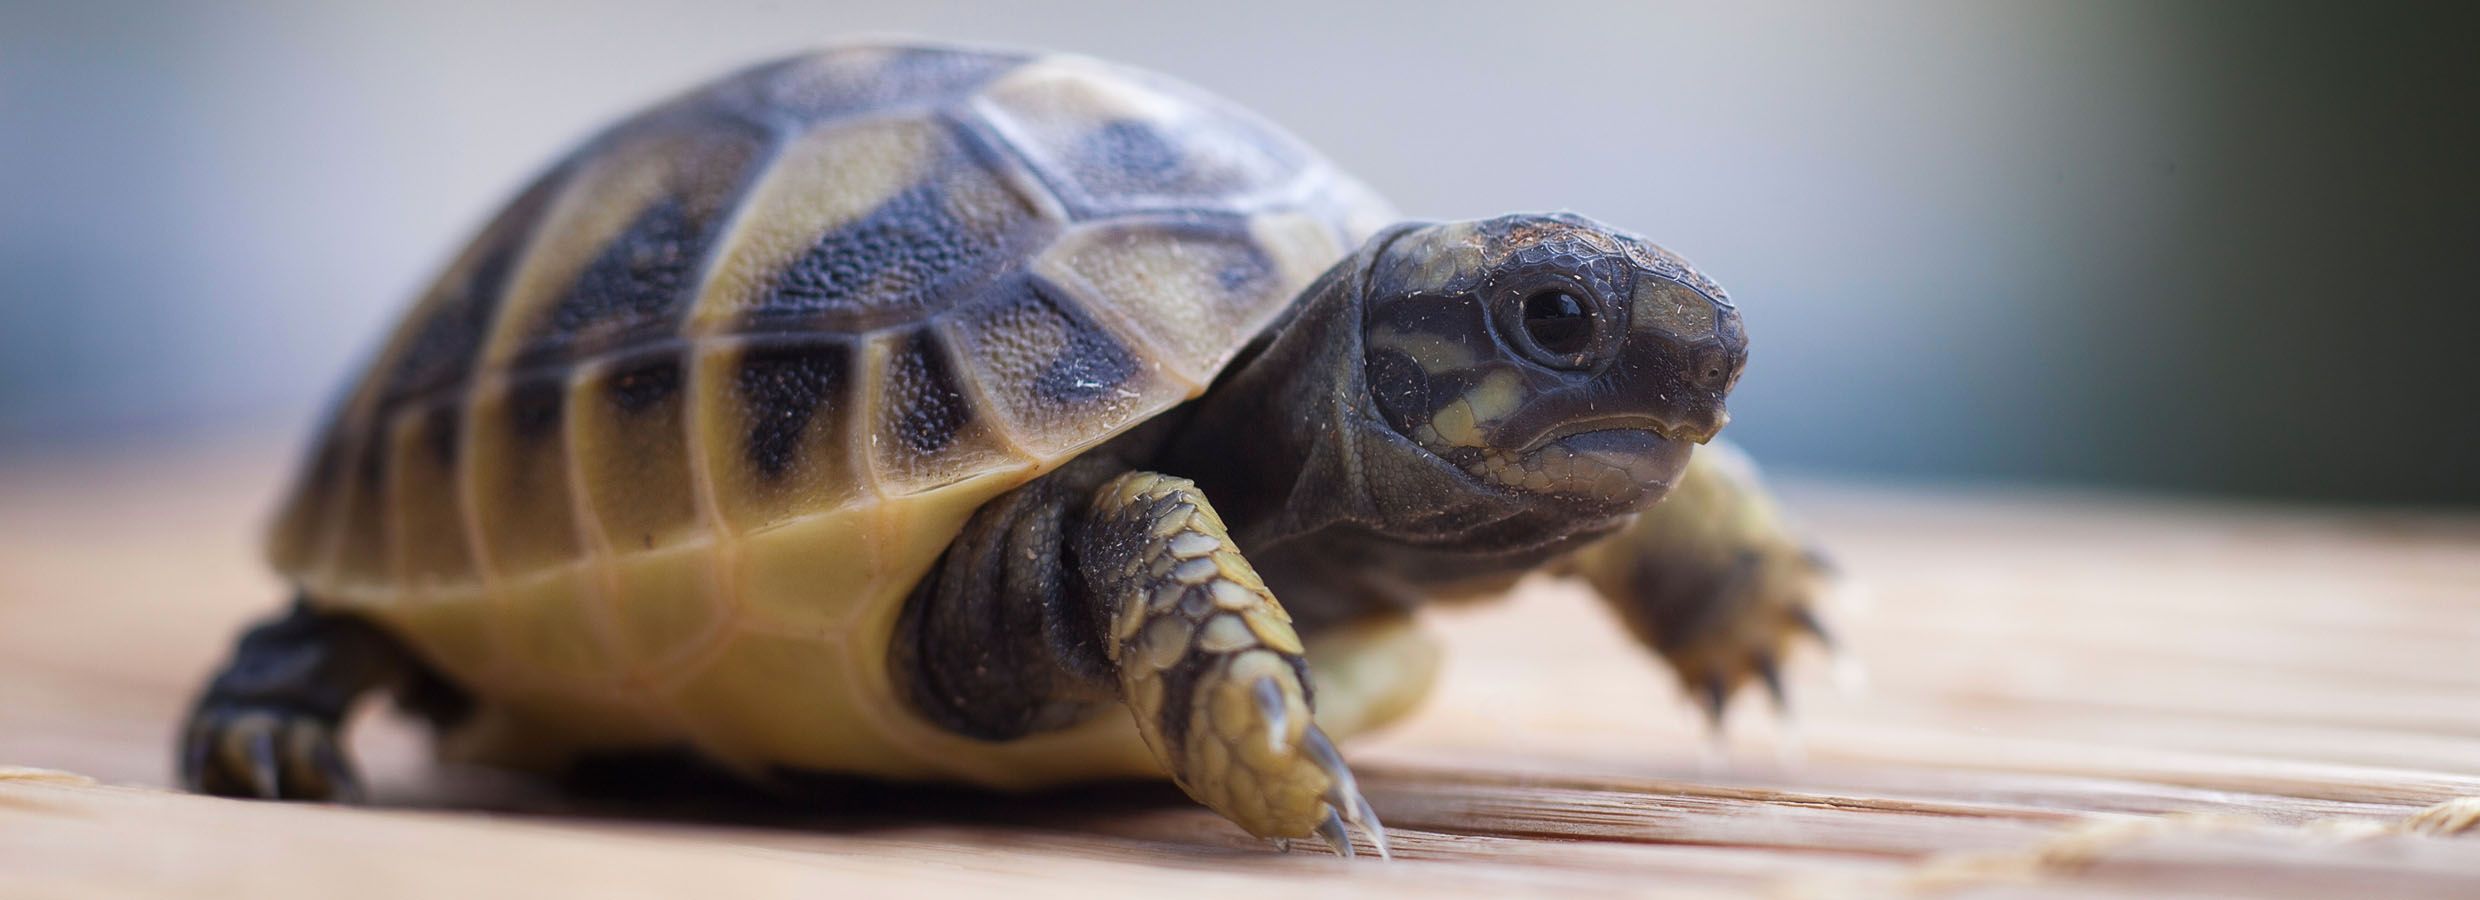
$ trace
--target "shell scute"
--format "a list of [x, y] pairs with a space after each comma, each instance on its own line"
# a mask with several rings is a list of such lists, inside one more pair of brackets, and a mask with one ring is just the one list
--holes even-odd
[[1223, 102], [1174, 82], [1083, 59], [1057, 58], [1030, 63], [993, 82], [975, 101], [975, 108], [1038, 173], [1079, 219], [1139, 213], [1258, 208], [1297, 188], [1312, 156], [1297, 142]]
[[725, 119], [685, 113], [615, 130], [587, 149], [580, 171], [545, 218], [527, 260], [508, 287], [507, 307], [488, 353], [496, 364], [512, 369], [535, 368], [669, 338], [697, 297], [704, 262], [723, 223], [772, 151], [772, 136]]
[[686, 99], [684, 103], [728, 110], [744, 119], [796, 130], [851, 117], [881, 114], [893, 109], [934, 107], [966, 97], [1029, 59], [1025, 54], [926, 46], [857, 46], [798, 56], [752, 67]]
[[1301, 285], [1283, 276], [1240, 219], [1219, 217], [1190, 220], [1118, 220], [1081, 226], [1065, 234], [1031, 265], [1039, 275], [1085, 299], [1098, 314], [1107, 314], [1134, 333], [1153, 356], [1191, 386], [1203, 386], [1255, 332], [1282, 310]]
[[1118, 332], [1057, 287], [1030, 273], [1021, 273], [990, 285], [985, 294], [943, 322], [960, 357], [976, 361], [971, 370], [1005, 428], [1025, 450], [1048, 459], [1063, 456], [1093, 439], [1093, 422], [1133, 420], [1144, 410], [1166, 407], [1184, 395], [1188, 385], [1167, 375], [1145, 346]]
[[479, 531], [478, 541], [486, 575], [511, 579], [574, 562], [583, 556], [570, 481], [567, 434], [561, 426], [566, 417], [566, 381], [554, 375], [537, 375], [514, 381], [494, 381], [477, 390], [466, 424], [463, 494]]
[[588, 363], [574, 377], [568, 401], [574, 421], [569, 432], [576, 482], [584, 492], [583, 506], [607, 553], [616, 556], [645, 552], [694, 538], [703, 527], [698, 505], [695, 461], [689, 445], [686, 397], [682, 389], [685, 351], [680, 345], [659, 345], [645, 352]]
[[731, 246], [718, 265], [695, 327], [700, 333], [823, 330], [851, 333], [915, 321], [943, 310], [1045, 242], [1051, 230], [1035, 203], [987, 165], [957, 125], [938, 115], [922, 115], [842, 123], [796, 139], [751, 193]]
[[460, 403], [450, 401], [398, 416], [393, 435], [391, 478], [388, 505], [394, 510], [397, 557], [394, 570], [409, 591], [428, 594], [444, 591], [478, 589], [478, 569], [472, 554], [460, 494], [454, 449], [463, 411]]
[[882, 496], [901, 496], [947, 485], [987, 472], [1032, 466], [1033, 462], [1016, 455], [982, 414], [983, 404], [969, 395], [948, 345], [935, 330], [920, 327], [891, 335], [872, 346], [880, 377], [870, 399], [876, 410], [874, 439], [868, 441], [867, 454]]
[[836, 508], [869, 493], [850, 451], [857, 429], [859, 351], [848, 339], [826, 338], [810, 341], [711, 343], [702, 349], [697, 360], [700, 421], [691, 439], [703, 445], [716, 506], [727, 528], [737, 531], [758, 530], [804, 512]]

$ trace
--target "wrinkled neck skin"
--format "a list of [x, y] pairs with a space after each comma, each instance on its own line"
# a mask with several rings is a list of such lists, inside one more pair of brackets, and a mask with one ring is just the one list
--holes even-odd
[[1306, 626], [1347, 619], [1379, 608], [1409, 608], [1425, 600], [1501, 590], [1518, 576], [1626, 524], [1634, 511], [1584, 516], [1570, 507], [1482, 483], [1393, 430], [1370, 397], [1364, 361], [1364, 277], [1383, 240], [1348, 258], [1307, 289], [1304, 301], [1218, 379], [1162, 451], [1158, 469], [1197, 481], [1285, 607]]

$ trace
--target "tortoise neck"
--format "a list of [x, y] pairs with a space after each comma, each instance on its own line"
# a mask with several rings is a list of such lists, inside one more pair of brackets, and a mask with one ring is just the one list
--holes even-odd
[[1396, 431], [1372, 398], [1366, 362], [1364, 280], [1368, 259], [1383, 242], [1376, 242], [1332, 267], [1211, 386], [1167, 445], [1158, 469], [1195, 480], [1221, 513], [1238, 543], [1251, 552], [1318, 533], [1425, 545], [1453, 539], [1479, 523], [1507, 518], [1504, 493], [1479, 488], [1468, 476]]
[[1376, 423], [1358, 417], [1356, 408], [1368, 406], [1361, 357], [1359, 283], [1365, 255], [1356, 253], [1328, 270], [1210, 386], [1160, 457], [1159, 470], [1196, 480], [1244, 548], [1279, 541], [1340, 517], [1350, 517], [1368, 503], [1350, 454], [1351, 431]]

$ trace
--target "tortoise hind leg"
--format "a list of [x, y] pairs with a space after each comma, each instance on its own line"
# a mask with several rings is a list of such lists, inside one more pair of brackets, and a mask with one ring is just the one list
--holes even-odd
[[340, 746], [341, 722], [354, 701], [376, 687], [402, 685], [406, 703], [436, 718], [447, 715], [459, 699], [452, 689], [417, 663], [398, 640], [358, 616], [317, 611], [298, 601], [287, 614], [252, 627], [240, 640], [231, 658], [206, 687], [184, 726], [177, 759], [181, 784], [192, 791], [227, 796], [307, 800], [349, 800], [359, 798], [359, 784]]

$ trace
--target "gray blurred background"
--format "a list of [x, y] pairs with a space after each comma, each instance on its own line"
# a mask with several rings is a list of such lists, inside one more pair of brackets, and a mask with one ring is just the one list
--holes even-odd
[[292, 440], [431, 271], [516, 184], [589, 129], [634, 107], [754, 59], [856, 34], [910, 34], [1082, 51], [1164, 71], [1249, 105], [1328, 152], [1416, 216], [1450, 218], [1566, 206], [1640, 232], [1688, 255], [1729, 287], [1746, 311], [1756, 349], [1730, 432], [1777, 468], [1836, 477], [2064, 483], [2235, 495], [2436, 505], [2480, 503], [2480, 27], [2458, 6], [2365, 9], [2258, 3], [1560, 4], [1124, 3], [983, 5], [903, 0], [147, 4], [0, 0], [0, 460], [256, 433]]

